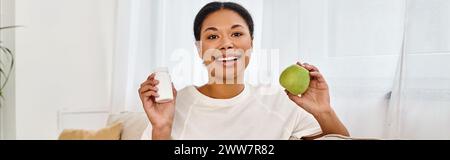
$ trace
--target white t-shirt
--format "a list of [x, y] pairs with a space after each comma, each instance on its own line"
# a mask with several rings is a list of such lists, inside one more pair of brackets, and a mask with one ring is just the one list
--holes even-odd
[[[178, 91], [176, 105], [176, 109], [172, 131], [171, 138], [177, 140], [226, 140], [230, 139], [237, 140], [278, 140], [299, 139], [303, 137], [309, 137], [318, 135], [322, 133], [320, 126], [313, 116], [304, 110], [289, 99], [285, 92], [279, 89], [275, 90], [267, 87], [256, 87], [249, 85], [245, 85], [244, 90], [238, 95], [230, 99], [214, 99], [206, 96], [199, 92], [195, 86], [190, 86]], [[142, 135], [142, 139], [147, 140], [151, 140], [151, 125], [149, 125]]]

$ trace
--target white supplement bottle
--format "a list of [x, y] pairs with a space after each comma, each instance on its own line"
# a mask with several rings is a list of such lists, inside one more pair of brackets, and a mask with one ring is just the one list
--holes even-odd
[[160, 68], [156, 68], [154, 71], [155, 75], [155, 79], [159, 81], [159, 84], [155, 86], [158, 88], [157, 94], [158, 92], [159, 96], [160, 97], [155, 98], [156, 103], [165, 103], [169, 102], [173, 100], [173, 97], [172, 84], [170, 76], [168, 72], [168, 68], [167, 67], [164, 67]]

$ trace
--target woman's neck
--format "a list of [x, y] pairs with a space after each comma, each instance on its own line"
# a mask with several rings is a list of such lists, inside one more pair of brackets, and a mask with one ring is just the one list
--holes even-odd
[[207, 84], [198, 88], [198, 91], [207, 96], [212, 98], [219, 99], [229, 99], [235, 97], [241, 93], [244, 89], [245, 85], [243, 84]]

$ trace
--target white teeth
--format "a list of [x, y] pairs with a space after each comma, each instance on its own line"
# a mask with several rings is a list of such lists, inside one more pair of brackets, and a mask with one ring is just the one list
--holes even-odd
[[227, 57], [223, 58], [223, 57], [216, 59], [219, 61], [229, 61], [236, 60], [239, 58], [237, 57], [231, 56], [233, 57]]

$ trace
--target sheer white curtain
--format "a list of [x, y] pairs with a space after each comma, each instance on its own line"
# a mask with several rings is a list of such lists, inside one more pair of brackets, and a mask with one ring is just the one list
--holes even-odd
[[[308, 62], [317, 65], [325, 75], [331, 88], [332, 105], [354, 137], [401, 138], [450, 138], [450, 124], [449, 101], [449, 75], [445, 71], [450, 65], [445, 64], [449, 47], [449, 13], [448, 2], [444, 0], [408, 0], [409, 4], [406, 11], [406, 0], [286, 0], [282, 1], [270, 0], [239, 0], [251, 12], [255, 20], [255, 46], [250, 65], [246, 72], [246, 82], [256, 85], [270, 85], [278, 87], [278, 75], [283, 68], [298, 61]], [[117, 31], [117, 45], [114, 65], [112, 97], [114, 111], [142, 111], [137, 92], [140, 83], [144, 81], [153, 68], [160, 66], [169, 66], [176, 88], [180, 89], [187, 85], [200, 85], [206, 81], [206, 74], [197, 53], [194, 43], [192, 27], [194, 16], [201, 7], [212, 0], [189, 1], [175, 0], [119, 0]], [[405, 13], [409, 13], [408, 23], [404, 25]], [[404, 45], [409, 52], [402, 52]]]
[[450, 139], [450, 66], [448, 62], [450, 62], [450, 1], [446, 0], [407, 0], [407, 9], [406, 16], [407, 22], [405, 26], [405, 39], [397, 76], [395, 88], [391, 105], [390, 118], [388, 125], [389, 132], [389, 136], [395, 138], [420, 139]]

